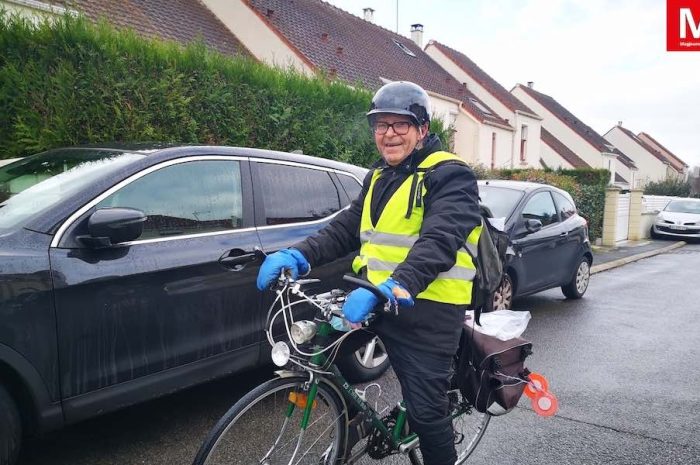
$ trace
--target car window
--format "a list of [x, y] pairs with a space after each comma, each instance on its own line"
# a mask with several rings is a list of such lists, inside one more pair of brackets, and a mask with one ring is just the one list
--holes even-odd
[[362, 186], [355, 178], [351, 176], [338, 173], [338, 177], [346, 193], [351, 201], [356, 199], [361, 193]]
[[202, 160], [171, 165], [148, 174], [125, 186], [100, 202], [96, 207], [127, 207], [141, 210], [148, 216], [141, 239], [220, 231], [239, 228], [242, 223], [242, 200], [240, 162], [231, 160]]
[[478, 185], [480, 200], [482, 204], [488, 207], [494, 218], [508, 218], [513, 211], [523, 195], [523, 191], [507, 188], [497, 187], [485, 185]]
[[561, 194], [557, 192], [553, 192], [554, 197], [558, 208], [558, 211], [562, 221], [563, 221], [575, 215], [577, 212], [576, 208], [572, 202], [568, 198]]
[[314, 220], [326, 217], [340, 210], [341, 206], [339, 194], [328, 172], [321, 170], [278, 164], [264, 163], [258, 163], [260, 179], [260, 187], [265, 207], [265, 224], [274, 225], [294, 223]]
[[42, 213], [54, 207], [62, 201], [78, 192], [91, 184], [132, 163], [142, 160], [144, 155], [109, 150], [61, 149], [30, 156], [0, 168], [0, 230], [16, 228]]
[[533, 219], [540, 220], [543, 226], [545, 226], [558, 222], [557, 212], [551, 196], [549, 192], [538, 192], [529, 200], [528, 200], [523, 210], [522, 215], [524, 219]]

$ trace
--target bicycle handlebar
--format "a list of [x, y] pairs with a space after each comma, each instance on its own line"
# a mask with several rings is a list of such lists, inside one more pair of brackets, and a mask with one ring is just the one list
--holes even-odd
[[345, 274], [342, 279], [359, 287], [365, 288], [374, 294], [379, 300], [381, 304], [385, 304], [388, 300], [386, 296], [374, 285], [368, 281], [349, 274]]

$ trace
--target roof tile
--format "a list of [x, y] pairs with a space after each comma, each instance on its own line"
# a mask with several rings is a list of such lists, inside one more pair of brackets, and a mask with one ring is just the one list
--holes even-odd
[[460, 101], [467, 110], [481, 121], [511, 126], [448, 73], [411, 40], [320, 0], [247, 0], [248, 5], [273, 28], [287, 39], [292, 46], [316, 67], [326, 71], [335, 70], [334, 74], [341, 80], [375, 90], [388, 81], [410, 80], [430, 91]]
[[681, 172], [688, 168], [688, 165], [682, 160], [661, 144], [649, 134], [642, 132], [641, 131], [638, 135], [639, 138], [650, 145], [658, 150], [662, 155], [666, 157], [669, 162], [677, 171]]
[[224, 54], [253, 56], [220, 20], [198, 0], [54, 0], [53, 3], [58, 3], [81, 11], [91, 20], [105, 19], [115, 26], [133, 29], [136, 33], [149, 38], [156, 38], [175, 41], [184, 45], [201, 38], [206, 45]]
[[528, 107], [516, 97], [508, 91], [464, 54], [436, 41], [431, 41], [431, 44], [441, 51], [461, 69], [475, 80], [494, 96], [504, 105], [512, 111], [521, 111], [536, 116], [536, 113]]
[[602, 153], [614, 153], [623, 164], [629, 168], [637, 168], [632, 160], [618, 149], [614, 147], [599, 134], [580, 120], [560, 104], [552, 97], [534, 90], [530, 87], [519, 84], [517, 86], [542, 105], [582, 138]]

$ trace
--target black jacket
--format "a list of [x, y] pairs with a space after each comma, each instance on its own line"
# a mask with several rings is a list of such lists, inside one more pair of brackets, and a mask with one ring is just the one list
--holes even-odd
[[[461, 164], [445, 164], [426, 174], [424, 181], [427, 191], [424, 201], [424, 218], [419, 238], [411, 249], [405, 261], [397, 266], [392, 277], [415, 296], [424, 290], [440, 272], [447, 271], [454, 265], [456, 253], [464, 244], [465, 239], [474, 227], [480, 224], [478, 201], [478, 189], [475, 176], [470, 168]], [[399, 316], [382, 318], [375, 324], [377, 332], [384, 337], [436, 352], [452, 352], [456, 349], [463, 320], [463, 308], [416, 298], [416, 306], [410, 309], [402, 309]], [[313, 267], [329, 262], [359, 249], [360, 245], [359, 231], [363, 206], [372, 175], [371, 170], [364, 180], [361, 193], [351, 204], [318, 233], [295, 245], [304, 255]], [[373, 168], [382, 168], [382, 173], [375, 185], [371, 205], [372, 220], [375, 224], [390, 197], [428, 155], [441, 149], [441, 141], [434, 135], [430, 135], [422, 149], [415, 151], [399, 166], [391, 167], [380, 161]]]

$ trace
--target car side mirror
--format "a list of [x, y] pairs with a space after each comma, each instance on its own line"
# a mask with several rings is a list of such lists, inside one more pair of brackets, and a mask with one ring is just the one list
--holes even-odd
[[142, 211], [135, 209], [114, 207], [116, 208], [102, 208], [95, 211], [88, 219], [88, 229], [89, 235], [79, 237], [80, 241], [89, 246], [95, 248], [102, 248], [121, 243], [132, 241], [140, 237], [143, 232], [144, 223], [148, 218]]
[[525, 222], [525, 228], [528, 233], [534, 233], [542, 229], [542, 223], [540, 220], [532, 219], [526, 219]]

